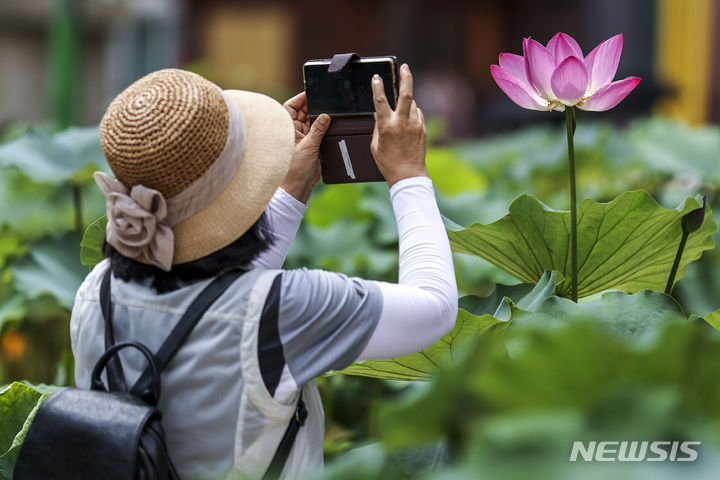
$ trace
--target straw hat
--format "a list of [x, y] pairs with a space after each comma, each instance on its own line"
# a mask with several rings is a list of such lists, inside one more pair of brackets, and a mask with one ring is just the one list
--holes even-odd
[[288, 171], [294, 151], [294, 127], [290, 116], [283, 106], [267, 96], [247, 91], [223, 90], [197, 74], [174, 68], [151, 73], [132, 84], [111, 103], [101, 121], [101, 145], [116, 180], [99, 171], [95, 175], [96, 181], [105, 194], [108, 217], [107, 241], [126, 256], [170, 270], [172, 265], [196, 260], [219, 250], [236, 240], [257, 221]]

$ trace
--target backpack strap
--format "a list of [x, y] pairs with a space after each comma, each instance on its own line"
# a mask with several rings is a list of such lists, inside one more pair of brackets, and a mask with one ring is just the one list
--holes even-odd
[[[186, 340], [195, 326], [210, 306], [239, 276], [243, 274], [245, 270], [233, 269], [225, 272], [216, 277], [195, 299], [168, 336], [155, 355], [156, 364], [161, 372], [163, 371]], [[152, 370], [147, 366], [129, 393], [143, 398], [150, 390], [152, 382]]]
[[[100, 290], [100, 304], [105, 326], [105, 350], [107, 351], [115, 345], [113, 322], [113, 315], [110, 286], [112, 273], [112, 269], [109, 266], [102, 279]], [[108, 362], [106, 372], [108, 383], [108, 391], [127, 391], [127, 387], [122, 365], [116, 352]]]
[[[160, 373], [164, 370], [209, 307], [245, 270], [233, 269], [225, 272], [214, 279], [195, 299], [154, 356], [156, 367]], [[265, 480], [278, 478], [282, 471], [290, 454], [299, 430], [305, 423], [308, 413], [303, 399], [301, 390], [298, 400], [295, 413], [291, 419], [283, 437], [263, 478]], [[110, 301], [110, 285], [111, 269], [108, 269], [101, 285], [101, 306], [106, 328], [106, 350], [114, 346], [114, 337], [112, 319], [112, 305]], [[153, 367], [149, 365], [129, 392], [141, 398], [147, 397], [152, 403], [152, 393]], [[116, 352], [108, 362], [107, 368], [108, 382], [110, 387], [111, 365], [116, 364], [116, 379], [120, 379], [125, 386], [124, 374]], [[173, 478], [177, 478], [176, 472]]]
[[279, 478], [290, 454], [297, 435], [300, 429], [304, 424], [308, 414], [302, 395], [302, 389], [301, 389], [297, 404], [295, 413], [291, 419], [284, 435], [279, 444], [271, 463], [262, 479], [267, 480]]
[[[272, 397], [275, 393], [285, 362], [280, 339], [278, 323], [280, 295], [282, 280], [282, 275], [276, 275], [267, 294], [260, 319], [260, 325], [258, 333], [258, 367], [266, 388]], [[279, 478], [290, 454], [299, 430], [304, 424], [308, 414], [304, 401], [301, 387], [297, 402], [295, 411], [288, 423], [286, 430], [264, 475], [262, 480], [271, 480]], [[262, 340], [263, 346], [259, 345]]]

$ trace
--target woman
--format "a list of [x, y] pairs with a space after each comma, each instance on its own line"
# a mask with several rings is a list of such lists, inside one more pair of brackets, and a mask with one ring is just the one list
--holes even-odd
[[[310, 127], [304, 93], [281, 105], [263, 95], [242, 91], [223, 91], [198, 75], [178, 70], [161, 70], [138, 80], [112, 102], [101, 122], [101, 143], [116, 180], [97, 172], [96, 181], [107, 197], [106, 259], [92, 271], [78, 291], [72, 315], [71, 334], [78, 386], [88, 388], [90, 372], [104, 349], [104, 329], [99, 300], [100, 279], [109, 267], [113, 271], [112, 292], [116, 341], [137, 340], [156, 351], [195, 296], [218, 274], [234, 266], [248, 270], [210, 307], [163, 374], [163, 389], [160, 404], [170, 454], [182, 479], [221, 478], [231, 475], [258, 479], [266, 471], [296, 407], [301, 392], [309, 413], [282, 471], [282, 478], [293, 478], [322, 465], [323, 413], [314, 378], [328, 370], [344, 368], [353, 361], [401, 356], [422, 349], [452, 329], [457, 311], [457, 295], [451, 253], [425, 165], [425, 130], [423, 114], [414, 101], [412, 76], [406, 64], [400, 68], [399, 98], [394, 112], [389, 106], [380, 77], [372, 79], [377, 121], [372, 143], [373, 156], [388, 183], [399, 232], [399, 282], [395, 284], [360, 279], [318, 270], [279, 270], [306, 209], [306, 203], [321, 173], [317, 150], [331, 119], [323, 114]], [[139, 352], [123, 351], [120, 356], [129, 385], [146, 366]]]

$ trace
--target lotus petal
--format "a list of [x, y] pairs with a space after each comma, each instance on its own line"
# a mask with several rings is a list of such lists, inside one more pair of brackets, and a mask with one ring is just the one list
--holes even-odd
[[593, 92], [591, 92], [592, 74], [592, 69], [595, 57], [600, 48], [605, 42], [605, 40], [599, 44], [585, 57], [584, 62], [589, 78], [588, 84], [588, 88], [586, 92], [586, 96], [590, 96]]
[[524, 58], [521, 56], [509, 53], [501, 53], [499, 56], [499, 66], [516, 77], [523, 82], [527, 84], [528, 88], [534, 90], [534, 89], [527, 75], [527, 71]]
[[555, 100], [551, 85], [551, 77], [556, 65], [552, 54], [541, 44], [530, 38], [524, 39], [523, 49], [528, 77], [531, 83], [542, 97], [549, 101]]
[[491, 65], [491, 74], [498, 85], [509, 98], [515, 103], [523, 108], [537, 110], [548, 110], [548, 103], [543, 99], [529, 86], [499, 65]]
[[582, 51], [579, 45], [575, 39], [569, 35], [559, 32], [547, 43], [547, 50], [554, 55], [556, 65], [559, 65], [566, 58], [570, 56], [575, 56], [579, 58], [583, 58]]
[[581, 109], [589, 111], [605, 111], [614, 107], [628, 95], [637, 85], [642, 80], [638, 77], [631, 76], [619, 81], [613, 82], [601, 88], [597, 91], [581, 105], [577, 106]]
[[585, 94], [588, 82], [588, 75], [586, 69], [582, 60], [574, 56], [570, 56], [560, 64], [552, 75], [551, 80], [552, 89], [557, 99], [566, 105], [571, 106], [576, 104], [582, 99]]
[[589, 93], [592, 94], [611, 82], [616, 74], [623, 46], [623, 35], [619, 34], [598, 45], [588, 56], [592, 65], [587, 65], [587, 58], [586, 63], [590, 77], [590, 88]]

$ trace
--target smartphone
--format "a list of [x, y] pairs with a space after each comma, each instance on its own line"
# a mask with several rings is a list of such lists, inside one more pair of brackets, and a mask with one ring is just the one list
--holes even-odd
[[367, 114], [375, 112], [371, 86], [371, 80], [374, 74], [380, 75], [383, 80], [386, 95], [390, 105], [394, 110], [397, 99], [398, 69], [396, 56], [379, 56], [359, 58], [350, 61], [344, 69], [335, 73], [328, 73], [331, 59], [313, 60], [307, 61], [303, 67], [303, 73], [309, 116], [315, 116], [326, 113], [332, 116], [341, 115]]

